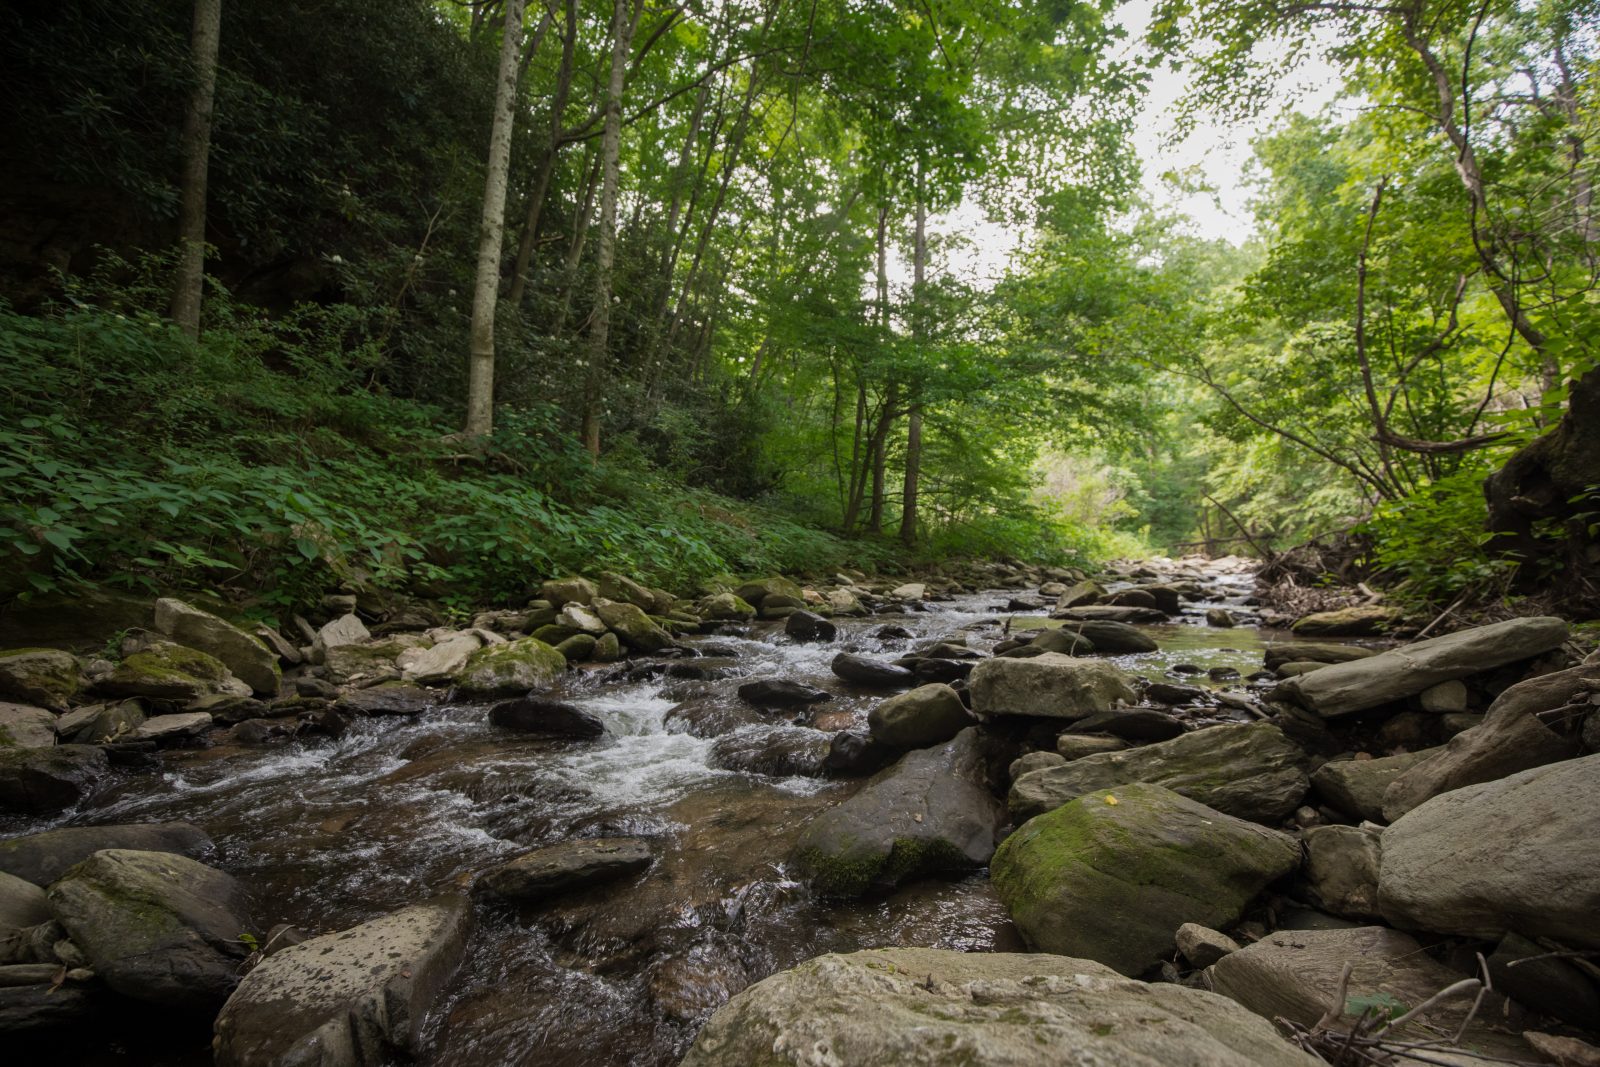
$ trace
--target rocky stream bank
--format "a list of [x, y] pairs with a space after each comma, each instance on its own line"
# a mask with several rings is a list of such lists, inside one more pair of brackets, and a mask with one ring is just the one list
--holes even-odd
[[186, 602], [108, 598], [36, 606], [0, 621], [0, 1041], [55, 1062], [170, 1064], [677, 1064], [1369, 1064], [1600, 1064], [1600, 661], [1577, 648], [1563, 619], [1524, 618], [1400, 643], [1412, 622], [1380, 602], [1291, 621], [1258, 605], [1247, 562], [1186, 560], [1131, 566], [1101, 576], [992, 563], [904, 583], [845, 573], [814, 582], [726, 579], [682, 598], [614, 574], [546, 582], [529, 605], [450, 623], [427, 603], [336, 593], [288, 632], [242, 628]]

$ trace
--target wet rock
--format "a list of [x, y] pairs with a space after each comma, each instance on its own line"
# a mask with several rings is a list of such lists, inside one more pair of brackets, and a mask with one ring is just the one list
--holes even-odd
[[1289, 661], [1279, 665], [1273, 673], [1275, 677], [1282, 679], [1298, 677], [1325, 668], [1331, 664], [1318, 661]]
[[656, 1009], [669, 1019], [684, 1023], [699, 1022], [750, 984], [750, 973], [736, 948], [719, 940], [707, 940], [696, 943], [683, 952], [664, 959], [650, 969], [647, 985], [649, 998]]
[[1363, 605], [1336, 610], [1309, 614], [1298, 619], [1291, 627], [1294, 633], [1307, 636], [1340, 636], [1351, 637], [1380, 635], [1386, 632], [1399, 622], [1403, 615], [1400, 609], [1381, 605]]
[[883, 768], [899, 755], [900, 751], [875, 740], [865, 730], [844, 730], [832, 735], [828, 754], [823, 761], [823, 770], [832, 777], [857, 777], [875, 773]]
[[1120, 751], [1128, 747], [1127, 743], [1120, 738], [1104, 735], [1064, 733], [1056, 739], [1056, 753], [1065, 761], [1072, 761], [1097, 754]]
[[0, 942], [21, 930], [49, 922], [52, 918], [44, 891], [40, 886], [9, 873], [0, 872]]
[[96, 974], [118, 993], [134, 999], [167, 1006], [203, 1008], [219, 1005], [237, 983], [239, 964], [250, 951], [239, 936], [251, 930], [243, 888], [229, 875], [187, 858], [169, 853], [113, 849], [100, 851], [70, 869], [47, 889], [51, 910], [76, 945], [83, 950]]
[[707, 619], [731, 621], [747, 621], [755, 618], [757, 611], [755, 607], [731, 592], [722, 592], [705, 598], [701, 603], [699, 609], [702, 616]]
[[59, 828], [0, 841], [0, 871], [15, 876], [42, 887], [54, 882], [69, 868], [102, 850], [111, 849], [171, 853], [191, 857], [203, 854], [212, 847], [211, 839], [199, 828], [187, 822], [167, 822]]
[[1239, 950], [1239, 944], [1225, 934], [1196, 923], [1183, 923], [1175, 933], [1175, 942], [1180, 953], [1194, 968], [1205, 968], [1232, 952]]
[[1378, 903], [1387, 922], [1403, 927], [1495, 940], [1510, 930], [1531, 937], [1548, 937], [1573, 947], [1600, 948], [1600, 848], [1600, 754], [1527, 770], [1494, 782], [1464, 787], [1433, 798], [1395, 822], [1384, 832]]
[[343, 692], [336, 705], [339, 710], [357, 714], [380, 716], [410, 716], [423, 713], [432, 706], [432, 694], [425, 689], [407, 685], [382, 685], [374, 687]]
[[294, 679], [294, 689], [295, 695], [300, 697], [324, 699], [330, 701], [336, 699], [339, 695], [339, 687], [323, 678], [307, 675]]
[[597, 594], [596, 586], [587, 579], [575, 577], [545, 581], [541, 586], [539, 597], [558, 609], [569, 603], [575, 602], [584, 605], [590, 604]]
[[257, 638], [215, 615], [173, 598], [161, 598], [154, 605], [154, 627], [181, 645], [207, 653], [223, 663], [231, 673], [249, 685], [256, 693], [272, 696], [277, 694], [282, 681], [277, 655]]
[[148, 718], [130, 734], [130, 740], [137, 741], [167, 742], [196, 737], [208, 731], [213, 725], [212, 715], [205, 712], [160, 715]]
[[940, 683], [948, 684], [969, 677], [976, 664], [969, 660], [961, 660], [937, 658], [917, 658], [908, 662], [917, 682], [925, 684]]
[[166, 641], [148, 641], [142, 650], [125, 657], [112, 674], [94, 683], [96, 692], [115, 697], [143, 697], [161, 700], [188, 702], [209, 694], [251, 696], [250, 687], [234, 677], [220, 661], [205, 653]]
[[1513, 933], [1505, 935], [1487, 961], [1494, 988], [1540, 1013], [1553, 1016], [1573, 1025], [1591, 1030], [1600, 1029], [1600, 986], [1569, 960], [1550, 956], [1550, 949], [1525, 937]]
[[1070, 656], [1083, 656], [1097, 651], [1092, 640], [1082, 634], [1068, 628], [1050, 628], [1042, 631], [1028, 643], [1027, 647], [1046, 652], [1055, 652]]
[[858, 896], [874, 888], [889, 888], [908, 878], [937, 872], [979, 869], [989, 861], [1006, 818], [1004, 807], [988, 791], [984, 751], [976, 729], [971, 727], [943, 746], [914, 750], [875, 777], [855, 795], [811, 819], [793, 852], [797, 866], [820, 893], [833, 896]]
[[1082, 580], [1061, 593], [1056, 603], [1057, 609], [1066, 609], [1094, 604], [1105, 596], [1105, 590], [1098, 583], [1091, 580]]
[[1310, 827], [1303, 832], [1307, 860], [1305, 878], [1313, 903], [1328, 913], [1349, 918], [1376, 919], [1380, 917], [1378, 906], [1378, 884], [1381, 859], [1381, 833], [1377, 828], [1331, 825]]
[[50, 648], [24, 648], [0, 652], [0, 697], [62, 711], [81, 686], [79, 662], [71, 653]]
[[1529, 679], [1507, 689], [1492, 703], [1482, 723], [1455, 736], [1397, 777], [1384, 792], [1384, 815], [1392, 822], [1433, 796], [1466, 786], [1495, 780], [1517, 772], [1571, 758], [1579, 753], [1580, 741], [1550, 729], [1535, 716], [1563, 707], [1576, 699], [1588, 700], [1589, 684], [1600, 683], [1600, 667], [1582, 666]]
[[[279, 705], [271, 705], [251, 697], [241, 697], [229, 695], [207, 695], [184, 706], [184, 711], [204, 711], [212, 715], [215, 723], [232, 724], [252, 718], [267, 717], [283, 714], [292, 714], [291, 710]], [[137, 720], [129, 729], [143, 721], [142, 710]]]
[[929, 949], [876, 949], [848, 954], [820, 956], [749, 987], [717, 1011], [698, 1036], [682, 1067], [807, 1067], [820, 1063], [896, 1067], [928, 1067], [958, 1062], [978, 1067], [1042, 1067], [1070, 1062], [1140, 1067], [1314, 1067], [1318, 1061], [1279, 1038], [1270, 1025], [1214, 994], [1170, 984], [1150, 985], [1126, 979], [1092, 961], [1043, 954], [967, 953]]
[[92, 790], [109, 770], [106, 754], [97, 746], [63, 745], [52, 748], [18, 749], [0, 749], [0, 812], [39, 815], [54, 813], [75, 804]]
[[1158, 646], [1154, 639], [1137, 627], [1122, 621], [1110, 620], [1068, 621], [1062, 629], [1079, 634], [1089, 639], [1097, 652], [1108, 654], [1138, 654], [1157, 651]]
[[455, 682], [458, 692], [469, 698], [508, 696], [548, 687], [566, 670], [566, 659], [560, 652], [536, 638], [529, 638], [481, 648], [467, 660]]
[[837, 635], [837, 627], [827, 620], [810, 612], [801, 610], [789, 615], [785, 624], [785, 633], [789, 636], [801, 641], [833, 641]]
[[805, 603], [803, 590], [793, 582], [778, 575], [767, 578], [742, 584], [735, 591], [736, 595], [758, 609], [762, 607], [768, 597], [781, 597], [801, 605]]
[[831, 694], [806, 684], [783, 679], [761, 679], [739, 685], [738, 697], [747, 703], [761, 707], [792, 707], [828, 701], [833, 699]]
[[1108, 712], [1098, 713], [1079, 720], [1067, 727], [1067, 733], [1102, 734], [1130, 741], [1165, 741], [1179, 736], [1186, 732], [1182, 723], [1168, 713], [1151, 708], [1134, 707], [1130, 708], [1118, 708]]
[[599, 718], [571, 704], [533, 697], [500, 702], [490, 709], [489, 720], [492, 725], [521, 733], [544, 736], [589, 739], [598, 738], [605, 733], [604, 724]]
[[1514, 619], [1418, 642], [1366, 658], [1343, 663], [1289, 680], [1278, 687], [1277, 694], [1325, 717], [1334, 717], [1380, 706], [1416, 694], [1442, 682], [1471, 675], [1529, 658], [1559, 647], [1570, 635], [1566, 621], [1551, 616]]
[[577, 634], [562, 641], [554, 646], [556, 651], [560, 653], [569, 665], [585, 661], [592, 658], [598, 643], [596, 638], [588, 633]]
[[632, 604], [596, 599], [592, 605], [608, 628], [615, 633], [628, 647], [643, 653], [656, 653], [674, 645], [673, 637], [649, 618], [642, 609]]
[[0, 749], [12, 748], [25, 749], [53, 747], [56, 741], [57, 715], [44, 708], [7, 702], [0, 702]]
[[1205, 691], [1196, 687], [1172, 684], [1158, 681], [1146, 686], [1145, 695], [1149, 700], [1166, 705], [1173, 706], [1205, 700]]
[[1148, 608], [1158, 608], [1157, 598], [1145, 589], [1135, 587], [1108, 594], [1101, 603], [1118, 606], [1126, 606]]
[[[1156, 785], [1129, 784], [1112, 791], [1094, 791], [1027, 822], [1001, 845], [991, 864], [991, 882], [1031, 948], [1097, 960], [1125, 974], [1139, 974], [1173, 951], [1175, 930], [1186, 921], [1213, 927], [1237, 923], [1246, 905], [1268, 884], [1293, 870], [1301, 859], [1298, 843], [1288, 836], [1227, 815]], [[1022, 780], [1053, 773], [1043, 770]]]
[[[63, 976], [60, 964], [40, 965], [47, 975], [23, 973], [34, 969], [26, 966], [0, 967], [0, 1034], [23, 1035], [87, 1024], [97, 1015], [103, 1015], [106, 1007], [94, 986], [81, 980], [84, 976], [72, 971]], [[67, 979], [58, 985], [57, 976]]]
[[910, 640], [915, 637], [914, 633], [902, 626], [890, 624], [882, 626], [873, 631], [870, 636], [879, 640]]
[[1066, 760], [1063, 756], [1055, 752], [1036, 751], [1027, 753], [1013, 761], [1008, 768], [1008, 779], [1013, 781], [1022, 775], [1034, 771], [1062, 765]]
[[835, 675], [853, 684], [874, 688], [903, 688], [911, 686], [915, 679], [912, 671], [893, 664], [850, 653], [840, 653], [830, 662], [830, 668]]
[[1119, 788], [1135, 782], [1159, 785], [1234, 817], [1275, 825], [1294, 812], [1309, 789], [1305, 753], [1274, 726], [1264, 723], [1222, 725], [1192, 732], [1167, 741], [1138, 748], [1083, 757], [1059, 767], [1029, 774], [1013, 783], [1008, 799], [1013, 815], [1020, 820], [1054, 809], [1092, 791]]
[[894, 748], [921, 748], [951, 740], [964, 729], [974, 724], [973, 718], [956, 691], [943, 684], [929, 684], [882, 701], [869, 713], [868, 722], [870, 732], [875, 739]]
[[1341, 663], [1370, 658], [1377, 654], [1374, 650], [1355, 645], [1311, 642], [1286, 642], [1267, 645], [1264, 652], [1264, 662], [1267, 669], [1274, 670], [1289, 662], [1315, 662], [1325, 664]]
[[1336, 760], [1324, 764], [1311, 775], [1312, 785], [1322, 799], [1345, 814], [1365, 820], [1383, 822], [1383, 796], [1389, 785], [1410, 768], [1429, 758], [1435, 749], [1423, 750], [1374, 759]]
[[1137, 697], [1127, 675], [1106, 661], [1073, 658], [1052, 652], [1026, 659], [993, 658], [980, 663], [968, 678], [974, 711], [980, 715], [1021, 715], [1072, 720], [1110, 710], [1117, 701], [1131, 702]]
[[1217, 628], [1233, 628], [1236, 624], [1234, 616], [1227, 609], [1219, 608], [1211, 608], [1206, 611], [1205, 618], [1207, 625]]
[[374, 1067], [389, 1062], [393, 1052], [407, 1054], [417, 1048], [428, 1013], [462, 958], [470, 928], [471, 908], [463, 897], [450, 896], [420, 904], [342, 932], [314, 938], [275, 953], [246, 975], [217, 1018], [214, 1051], [216, 1067], [279, 1067], [290, 1063]]
[[[1377, 1005], [1380, 1012], [1415, 1008], [1439, 991], [1465, 976], [1430, 959], [1411, 936], [1381, 927], [1370, 926], [1347, 929], [1280, 931], [1223, 958], [1208, 971], [1213, 989], [1267, 1019], [1284, 1018], [1308, 1027], [1316, 1024], [1328, 1007], [1346, 964], [1353, 964], [1346, 997], [1346, 1006]], [[1400, 1040], [1428, 1040], [1439, 1033], [1452, 1034], [1460, 1025], [1472, 1003], [1472, 997], [1444, 999], [1417, 1020], [1392, 1033]], [[1469, 1029], [1464, 1045], [1479, 1052], [1515, 1051], [1521, 1042], [1497, 1038], [1481, 1021]], [[1361, 1012], [1347, 1009], [1341, 1024], [1347, 1028]], [[1526, 1060], [1524, 1053], [1506, 1058]]]
[[712, 766], [728, 770], [779, 777], [821, 777], [833, 740], [832, 735], [810, 728], [795, 726], [768, 726], [763, 724], [741, 728], [717, 738], [712, 747], [709, 760]]
[[230, 732], [231, 739], [237, 744], [258, 746], [291, 740], [297, 735], [299, 723], [296, 719], [280, 719], [258, 718], [244, 721], [235, 725]]
[[653, 861], [653, 853], [649, 842], [638, 838], [610, 838], [569, 841], [534, 850], [479, 874], [473, 884], [473, 894], [503, 900], [527, 901], [540, 899], [555, 894], [624, 877], [648, 869]]
[[608, 632], [598, 638], [592, 657], [595, 662], [602, 663], [612, 663], [623, 659], [623, 650], [619, 637], [614, 633]]
[[[1150, 623], [1159, 623], [1167, 621], [1167, 616], [1158, 609], [1145, 607], [1097, 605], [1074, 608], [1053, 613], [1052, 618], [1066, 620], [1070, 623], [1103, 623], [1107, 622], [1123, 625]], [[1096, 639], [1097, 645], [1102, 643]], [[1091, 632], [1091, 639], [1095, 639]]]

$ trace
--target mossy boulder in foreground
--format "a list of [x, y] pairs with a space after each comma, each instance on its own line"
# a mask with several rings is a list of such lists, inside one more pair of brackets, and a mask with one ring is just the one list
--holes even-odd
[[1225, 815], [1158, 785], [1132, 784], [1115, 789], [1094, 791], [1028, 822], [1000, 846], [991, 863], [992, 884], [1031, 948], [1097, 960], [1127, 975], [1138, 975], [1173, 951], [1175, 930], [1186, 921], [1214, 928], [1230, 927], [1264, 886], [1292, 871], [1300, 861], [1300, 846], [1291, 836]]
[[567, 662], [563, 654], [539, 639], [530, 637], [515, 641], [484, 647], [471, 655], [456, 682], [459, 691], [466, 697], [489, 697], [518, 695], [547, 687], [566, 669]]

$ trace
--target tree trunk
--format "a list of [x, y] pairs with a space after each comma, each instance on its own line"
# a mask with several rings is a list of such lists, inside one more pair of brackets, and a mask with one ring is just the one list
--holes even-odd
[[467, 407], [466, 434], [470, 437], [483, 437], [492, 431], [495, 358], [494, 325], [500, 278], [500, 261], [503, 242], [505, 203], [525, 0], [507, 0], [485, 183], [470, 330], [470, 356]]
[[582, 437], [585, 448], [596, 458], [600, 452], [600, 419], [605, 368], [607, 364], [616, 237], [616, 215], [620, 181], [619, 166], [623, 91], [633, 33], [644, 4], [630, 17], [629, 0], [615, 0], [612, 24], [613, 47], [604, 110], [604, 126], [601, 150], [601, 202], [596, 264], [595, 297], [587, 348], [586, 385], [583, 398]]
[[514, 311], [520, 311], [528, 279], [532, 255], [537, 242], [540, 220], [550, 181], [562, 147], [562, 119], [570, 94], [573, 73], [577, 23], [576, 0], [567, 0], [565, 11], [566, 24], [563, 36], [563, 52], [556, 85], [551, 104], [550, 139], [540, 163], [530, 195], [527, 213], [519, 241], [518, 251], [508, 299]]
[[183, 171], [178, 224], [179, 261], [171, 305], [171, 317], [187, 336], [198, 340], [203, 293], [208, 168], [220, 34], [221, 0], [194, 0], [191, 49], [195, 81], [182, 132]]
[[[908, 409], [908, 427], [899, 540], [908, 547], [914, 544], [917, 536], [917, 515], [922, 447], [922, 405], [913, 392]], [[913, 304], [912, 336], [920, 344], [925, 343], [927, 334], [925, 298], [926, 269], [928, 256], [926, 234], [926, 206], [920, 188], [915, 212]]]
[[589, 231], [595, 191], [597, 187], [601, 160], [599, 154], [590, 149], [590, 159], [585, 168], [585, 177], [581, 192], [581, 201], [577, 206], [573, 221], [573, 230], [563, 262], [563, 287], [560, 308], [552, 323], [552, 337], [560, 337], [565, 331], [577, 282], [577, 274]]

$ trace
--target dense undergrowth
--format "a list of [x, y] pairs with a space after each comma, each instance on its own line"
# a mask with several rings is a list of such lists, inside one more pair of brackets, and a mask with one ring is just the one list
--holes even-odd
[[638, 450], [616, 447], [598, 464], [558, 429], [556, 413], [536, 407], [502, 410], [494, 438], [470, 449], [453, 435], [448, 411], [387, 394], [373, 383], [373, 334], [358, 308], [300, 308], [278, 319], [218, 297], [207, 310], [214, 324], [196, 345], [148, 309], [137, 289], [73, 297], [43, 314], [23, 315], [0, 303], [0, 348], [7, 422], [0, 430], [0, 549], [8, 558], [4, 600], [91, 583], [145, 590], [183, 588], [208, 591], [272, 616], [310, 601], [335, 586], [405, 589], [458, 605], [517, 599], [546, 575], [614, 568], [675, 588], [728, 572], [826, 572], [852, 566], [872, 571], [961, 554], [1083, 561], [1099, 547], [1091, 532], [1071, 538], [1036, 514], [1022, 512], [977, 525], [935, 528], [913, 558], [884, 539], [844, 539], [802, 522], [785, 500], [740, 501], [682, 485], [649, 465]]

